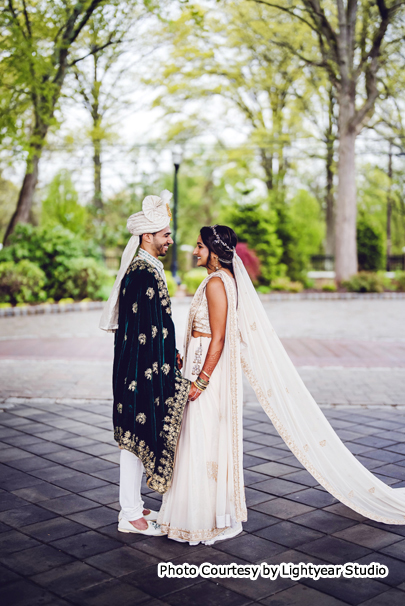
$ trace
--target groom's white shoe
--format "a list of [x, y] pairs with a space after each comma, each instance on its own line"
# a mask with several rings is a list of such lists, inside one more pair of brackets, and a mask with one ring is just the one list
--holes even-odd
[[[158, 513], [159, 512], [152, 510], [148, 510], [151, 512], [148, 514], [143, 516], [146, 521], [157, 521]], [[122, 512], [120, 511], [118, 515], [118, 523], [122, 518]]]
[[165, 533], [162, 532], [160, 525], [153, 521], [147, 521], [148, 527], [144, 530], [140, 530], [136, 528], [128, 521], [124, 519], [120, 519], [118, 526], [118, 531], [125, 533], [137, 533], [150, 536], [164, 536]]

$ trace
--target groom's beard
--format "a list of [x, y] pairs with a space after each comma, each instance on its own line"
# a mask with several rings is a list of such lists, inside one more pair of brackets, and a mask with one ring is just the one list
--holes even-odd
[[159, 257], [165, 257], [167, 253], [168, 249], [167, 245], [162, 245], [157, 249], [157, 253]]

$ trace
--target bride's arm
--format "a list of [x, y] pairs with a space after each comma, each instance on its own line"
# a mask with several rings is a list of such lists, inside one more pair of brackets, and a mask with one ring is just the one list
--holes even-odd
[[[228, 303], [225, 288], [222, 279], [210, 279], [206, 287], [206, 293], [211, 331], [212, 336], [203, 367], [199, 377], [207, 382], [208, 378], [202, 371], [204, 371], [211, 376], [221, 356], [225, 341], [227, 311]], [[202, 393], [192, 385], [189, 399], [193, 401]]]

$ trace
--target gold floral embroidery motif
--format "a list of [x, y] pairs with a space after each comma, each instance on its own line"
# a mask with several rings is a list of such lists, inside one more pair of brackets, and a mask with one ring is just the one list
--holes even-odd
[[166, 363], [162, 366], [162, 370], [165, 375], [167, 375], [169, 373], [170, 369], [170, 365], [167, 363]]
[[206, 463], [207, 469], [207, 474], [209, 479], [214, 479], [212, 480], [217, 481], [218, 475], [218, 465], [216, 462], [210, 461]]
[[136, 381], [132, 381], [129, 386], [128, 389], [132, 391], [136, 391], [135, 390], [137, 386], [137, 382]]
[[272, 390], [270, 389], [268, 389], [267, 392], [268, 397], [271, 398], [272, 396]]
[[138, 303], [134, 303], [132, 306], [132, 309], [133, 313], [137, 313], [138, 309]]
[[125, 334], [124, 337], [124, 341], [128, 340], [127, 339], [127, 334]]
[[250, 325], [252, 331], [256, 331], [257, 329], [255, 321], [251, 326]]
[[303, 446], [303, 450], [306, 452], [308, 452], [309, 448], [308, 444], [306, 444]]
[[123, 291], [123, 296], [125, 296], [126, 290], [126, 288], [124, 288]]
[[163, 337], [165, 340], [168, 335], [168, 330], [167, 328], [163, 328]]
[[146, 415], [143, 413], [139, 413], [136, 417], [136, 421], [141, 424], [145, 424], [146, 420]]
[[150, 368], [146, 370], [144, 374], [147, 379], [151, 379], [152, 375], [152, 369]]
[[151, 287], [149, 287], [146, 292], [146, 294], [149, 298], [151, 300], [155, 294], [155, 292], [153, 288]]
[[154, 401], [155, 405], [158, 406], [159, 406], [160, 401], [158, 396]]
[[161, 303], [164, 307], [168, 305], [168, 301], [166, 299], [162, 299]]
[[142, 333], [141, 333], [138, 338], [139, 342], [143, 345], [146, 344], [146, 335]]
[[122, 413], [123, 407], [122, 403], [118, 403], [117, 405], [117, 409], [118, 413]]
[[371, 487], [370, 489], [367, 490], [371, 493], [374, 493], [375, 491], [375, 487]]
[[152, 326], [152, 339], [153, 337], [154, 339], [157, 334], [158, 330], [156, 326]]
[[154, 362], [152, 366], [153, 370], [154, 373], [157, 374], [158, 374], [158, 362]]
[[323, 440], [319, 442], [319, 443], [321, 447], [324, 447], [326, 444], [326, 439]]

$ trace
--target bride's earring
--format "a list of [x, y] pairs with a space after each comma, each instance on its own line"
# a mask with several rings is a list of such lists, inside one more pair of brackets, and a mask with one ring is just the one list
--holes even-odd
[[218, 257], [216, 257], [215, 260], [215, 271], [218, 271], [219, 270], [218, 261]]

